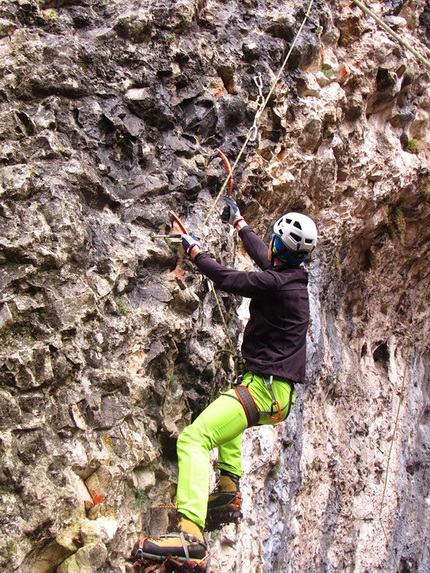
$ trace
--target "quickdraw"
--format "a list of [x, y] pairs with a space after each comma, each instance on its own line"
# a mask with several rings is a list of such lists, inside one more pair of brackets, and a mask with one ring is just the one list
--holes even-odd
[[260, 116], [263, 112], [265, 108], [266, 103], [264, 98], [262, 89], [263, 85], [261, 74], [260, 74], [253, 79], [258, 89], [258, 94], [256, 102], [258, 107], [257, 111], [254, 117], [253, 125], [251, 127], [249, 131], [249, 141], [253, 142], [256, 141], [258, 134], [258, 124]]

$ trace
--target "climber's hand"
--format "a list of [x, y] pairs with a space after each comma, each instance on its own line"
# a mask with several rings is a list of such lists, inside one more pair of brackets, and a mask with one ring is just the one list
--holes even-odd
[[226, 222], [227, 222], [235, 228], [239, 221], [245, 221], [241, 214], [239, 209], [235, 201], [229, 197], [227, 197], [226, 200], [227, 205], [225, 207], [221, 215], [221, 219]]
[[183, 248], [186, 254], [191, 257], [191, 251], [192, 251], [194, 247], [198, 247], [198, 251], [197, 252], [201, 250], [201, 244], [199, 238], [197, 237], [192, 233], [189, 234], [191, 235], [183, 234], [181, 235]]

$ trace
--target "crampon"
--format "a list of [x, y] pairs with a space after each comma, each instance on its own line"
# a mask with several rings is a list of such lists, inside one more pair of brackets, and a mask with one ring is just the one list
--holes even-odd
[[[223, 504], [215, 507], [213, 504], [209, 504], [205, 527], [206, 531], [210, 532], [218, 529], [224, 525], [231, 523], [238, 523], [242, 517], [241, 507], [242, 497], [240, 492], [232, 492], [230, 495], [230, 499], [225, 504], [225, 498]], [[224, 499], [229, 493], [225, 492], [221, 495]]]
[[186, 559], [170, 555], [164, 556], [159, 556], [148, 554], [143, 551], [143, 544], [146, 538], [141, 538], [134, 546], [131, 556], [131, 560], [136, 573], [208, 573], [209, 569], [209, 553], [204, 559], [198, 560], [192, 559], [186, 560]]

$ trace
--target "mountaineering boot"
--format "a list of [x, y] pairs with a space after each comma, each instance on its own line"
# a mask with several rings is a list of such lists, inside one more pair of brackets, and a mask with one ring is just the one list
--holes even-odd
[[206, 530], [211, 531], [224, 524], [234, 522], [238, 522], [241, 517], [241, 507], [242, 497], [239, 488], [240, 477], [225, 470], [221, 470], [220, 478], [216, 489], [210, 495], [208, 501], [208, 505], [206, 525]]
[[205, 562], [208, 555], [207, 547], [201, 530], [196, 524], [182, 516], [179, 516], [178, 532], [161, 536], [159, 539], [142, 538], [138, 543], [138, 547], [134, 548], [134, 555], [137, 560], [146, 559], [157, 561], [162, 561], [169, 556], [173, 557], [181, 561], [185, 561], [194, 564], [198, 564], [200, 568], [205, 569]]

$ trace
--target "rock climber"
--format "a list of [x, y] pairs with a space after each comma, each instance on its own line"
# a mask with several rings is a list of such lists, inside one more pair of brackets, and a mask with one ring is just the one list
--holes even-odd
[[[210, 279], [223, 291], [250, 298], [249, 319], [244, 332], [242, 350], [245, 373], [240, 385], [222, 394], [199, 415], [194, 422], [180, 433], [177, 444], [179, 470], [177, 491], [178, 533], [163, 536], [159, 539], [143, 539], [141, 547], [144, 555], [158, 557], [170, 555], [193, 562], [204, 561], [208, 554], [203, 535], [207, 514], [240, 503], [239, 481], [242, 474], [241, 443], [244, 430], [252, 425], [280, 423], [289, 415], [295, 401], [294, 383], [303, 383], [305, 372], [306, 350], [306, 337], [309, 320], [309, 303], [307, 285], [307, 274], [302, 265], [316, 246], [317, 230], [312, 219], [301, 213], [288, 213], [275, 221], [272, 238], [268, 247], [245, 222], [236, 203], [227, 197], [227, 207], [223, 210], [224, 219], [237, 230], [247, 252], [262, 271], [244, 272], [224, 267], [202, 251], [200, 241], [191, 235], [182, 234], [182, 242], [185, 252], [204, 275]], [[218, 446], [219, 484], [208, 500], [210, 473], [210, 451]]]

